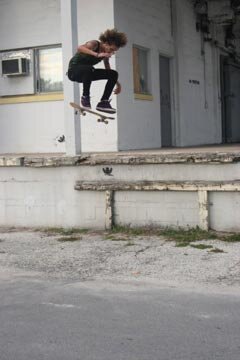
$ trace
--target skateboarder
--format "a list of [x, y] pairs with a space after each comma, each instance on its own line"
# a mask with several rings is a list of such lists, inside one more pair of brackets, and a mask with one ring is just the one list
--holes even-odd
[[[117, 31], [116, 29], [108, 29], [99, 36], [99, 40], [91, 40], [78, 47], [77, 52], [71, 59], [69, 63], [68, 73], [68, 78], [72, 81], [83, 83], [83, 93], [81, 99], [81, 106], [87, 108], [91, 109], [90, 96], [90, 89], [92, 81], [107, 79], [107, 82], [102, 97], [96, 108], [99, 111], [110, 113], [114, 113], [117, 111], [112, 108], [109, 99], [116, 84], [114, 94], [119, 94], [121, 91], [121, 86], [118, 80], [118, 75], [117, 71], [111, 69], [109, 62], [109, 58], [117, 51], [127, 43], [127, 38], [125, 34]], [[105, 69], [94, 68], [94, 65], [102, 61], [103, 60], [105, 67]]]

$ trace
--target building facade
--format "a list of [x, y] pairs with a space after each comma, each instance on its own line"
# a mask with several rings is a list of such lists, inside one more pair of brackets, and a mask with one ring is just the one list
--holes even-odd
[[[163, 147], [186, 146], [240, 142], [240, 125], [238, 119], [240, 99], [240, 48], [239, 1], [223, 0], [180, 0], [93, 0], [89, 1], [79, 0], [0, 0], [0, 126], [1, 130], [0, 153], [64, 153], [72, 155], [88, 152], [115, 151], [139, 149], [159, 149]], [[78, 44], [82, 44], [87, 40], [96, 39], [103, 30], [114, 27], [127, 33], [129, 43], [110, 60], [112, 67], [118, 71], [123, 90], [118, 97], [113, 96], [113, 106], [117, 107], [116, 120], [110, 124], [98, 124], [93, 117], [80, 118], [69, 105], [70, 101], [79, 102], [81, 87], [70, 82], [66, 76], [68, 61], [75, 52]], [[97, 104], [104, 86], [104, 82], [97, 82], [92, 85], [91, 97], [93, 105]]]

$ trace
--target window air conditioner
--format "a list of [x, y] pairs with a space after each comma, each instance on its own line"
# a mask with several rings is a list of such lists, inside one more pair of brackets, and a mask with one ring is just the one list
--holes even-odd
[[1, 60], [2, 66], [2, 75], [10, 76], [23, 75], [27, 75], [28, 73], [28, 61], [26, 58], [20, 57], [16, 57], [18, 58], [13, 58], [3, 59]]

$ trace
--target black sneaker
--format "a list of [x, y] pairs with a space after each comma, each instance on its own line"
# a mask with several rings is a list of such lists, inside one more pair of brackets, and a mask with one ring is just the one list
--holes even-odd
[[109, 113], [116, 113], [116, 109], [112, 108], [110, 104], [110, 100], [101, 100], [97, 105], [96, 109], [99, 111]]
[[82, 96], [81, 99], [81, 105], [82, 107], [91, 109], [90, 97], [88, 96]]

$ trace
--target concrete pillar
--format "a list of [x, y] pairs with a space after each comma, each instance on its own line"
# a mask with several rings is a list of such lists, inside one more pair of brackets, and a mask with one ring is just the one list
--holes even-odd
[[63, 61], [63, 75], [64, 97], [64, 119], [65, 127], [66, 149], [66, 155], [76, 155], [81, 153], [81, 138], [80, 115], [78, 114], [76, 115], [73, 108], [69, 106], [69, 102], [74, 102], [79, 103], [80, 98], [79, 85], [70, 81], [66, 75], [68, 64], [70, 59], [76, 51], [78, 44], [77, 15], [77, 0], [61, 0], [61, 21], [62, 39]]
[[181, 61], [181, 40], [182, 42], [181, 33], [182, 29], [181, 18], [181, 5], [178, 0], [171, 0], [172, 29], [172, 33], [174, 41], [174, 56], [173, 60], [174, 96], [174, 112], [173, 117], [174, 121], [172, 125], [173, 131], [173, 146], [181, 146], [181, 116], [180, 85], [180, 79], [181, 75], [180, 71]]

